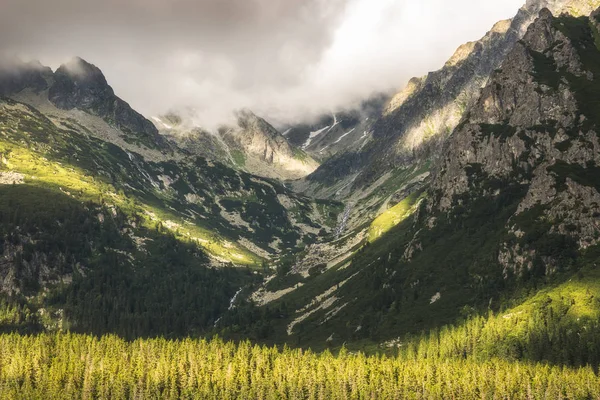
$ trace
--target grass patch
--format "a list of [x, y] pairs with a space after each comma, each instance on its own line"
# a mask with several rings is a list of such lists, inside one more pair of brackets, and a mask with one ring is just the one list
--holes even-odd
[[424, 198], [424, 194], [422, 190], [417, 192], [413, 193], [396, 205], [380, 215], [371, 223], [368, 233], [368, 238], [369, 242], [373, 242], [379, 238], [408, 217], [415, 212], [420, 200]]
[[235, 163], [238, 167], [245, 167], [246, 161], [246, 157], [244, 153], [242, 151], [238, 150], [231, 150], [231, 155]]

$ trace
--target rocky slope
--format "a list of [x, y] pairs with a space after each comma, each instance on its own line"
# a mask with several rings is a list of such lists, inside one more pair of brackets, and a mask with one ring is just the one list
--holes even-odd
[[109, 123], [127, 134], [126, 138], [130, 140], [139, 140], [148, 147], [157, 146], [166, 151], [166, 143], [152, 123], [134, 110], [124, 101], [116, 96], [100, 69], [80, 58], [76, 58], [60, 66], [55, 72], [53, 77], [54, 83], [49, 87], [48, 96], [49, 100], [60, 109], [70, 110], [75, 108], [100, 117]]
[[[165, 147], [166, 140], [151, 123], [115, 95], [98, 68], [80, 59], [76, 59], [54, 72], [37, 64], [14, 63], [10, 70], [0, 75], [0, 86], [7, 97], [0, 104], [3, 151], [2, 181], [16, 181], [30, 183], [56, 184], [52, 170], [62, 164], [75, 168], [60, 188], [66, 190], [84, 176], [105, 179], [111, 187], [105, 189], [112, 193], [123, 190], [123, 199], [131, 198], [145, 205], [139, 212], [151, 214], [153, 220], [165, 223], [175, 231], [187, 231], [216, 261], [240, 264], [254, 264], [317, 240], [335, 227], [335, 210], [340, 207], [337, 203], [316, 202], [293, 193], [274, 181], [250, 175], [200, 157], [189, 151], [185, 152], [172, 145]], [[292, 152], [287, 143], [264, 121], [250, 114], [242, 114], [239, 127], [250, 137], [268, 132], [272, 141]], [[43, 180], [29, 167], [41, 158], [49, 158], [50, 164], [41, 164], [39, 174], [45, 173]], [[268, 162], [279, 162], [282, 158], [266, 151], [262, 154]], [[268, 150], [267, 143], [256, 138], [253, 143]]]
[[[366, 230], [359, 227], [325, 246], [316, 245], [311, 254], [300, 254], [294, 262], [297, 267], [310, 262], [322, 252], [321, 258], [304, 269], [291, 269], [285, 277], [270, 282], [254, 298], [268, 310], [276, 310], [285, 317], [273, 326], [275, 337], [323, 345], [363, 339], [385, 341], [406, 332], [413, 332], [455, 321], [478, 310], [501, 309], [513, 295], [520, 300], [524, 290], [537, 290], [544, 285], [582, 275], [582, 268], [596, 268], [600, 246], [600, 143], [599, 138], [600, 78], [600, 10], [588, 17], [554, 16], [549, 9], [542, 9], [535, 20], [490, 77], [488, 82], [439, 151], [440, 157], [433, 163], [431, 179], [388, 212], [389, 221], [374, 220]], [[587, 329], [582, 321], [573, 330], [582, 334]]]
[[[537, 233], [560, 236], [575, 240], [578, 248], [583, 249], [598, 244], [600, 237], [600, 179], [600, 156], [598, 106], [598, 90], [600, 86], [600, 34], [598, 30], [598, 14], [580, 18], [568, 16], [555, 17], [545, 8], [522, 40], [518, 42], [499, 70], [494, 72], [480, 99], [449, 140], [445, 158], [432, 186], [437, 195], [431, 209], [450, 210], [466, 197], [502, 195], [502, 186], [519, 185], [525, 188], [516, 212], [506, 226], [515, 236], [504, 244], [498, 258], [506, 271], [511, 267], [518, 274], [532, 268], [539, 250], [532, 249], [523, 239], [535, 225]], [[545, 267], [552, 268], [555, 261], [543, 254]]]
[[359, 150], [341, 153], [326, 162], [307, 178], [307, 182], [299, 186], [299, 190], [321, 197], [343, 197], [374, 183], [385, 173], [427, 157], [438, 154], [442, 144], [477, 98], [481, 89], [488, 81], [490, 74], [498, 68], [517, 41], [521, 39], [530, 24], [542, 8], [547, 7], [555, 14], [566, 12], [576, 15], [587, 15], [600, 5], [597, 0], [528, 0], [513, 19], [497, 23], [482, 39], [461, 46], [443, 68], [420, 78], [413, 78], [404, 89], [393, 98], [371, 128], [368, 143], [364, 143]]
[[[63, 110], [79, 110], [91, 115], [100, 117], [108, 124], [120, 131], [124, 140], [133, 143], [138, 143], [148, 148], [168, 152], [169, 148], [152, 123], [134, 110], [124, 101], [117, 97], [100, 70], [95, 66], [79, 58], [75, 58], [67, 63], [62, 65], [54, 72], [49, 68], [43, 66], [37, 62], [23, 63], [18, 60], [14, 60], [0, 64], [0, 95], [9, 96], [17, 96], [31, 92], [48, 101], [54, 106]], [[19, 99], [29, 102], [36, 101], [25, 96]]]
[[197, 126], [192, 122], [193, 118], [172, 113], [167, 115], [153, 118], [154, 123], [163, 135], [168, 138], [180, 148], [188, 153], [202, 156], [257, 175], [284, 180], [301, 178], [313, 172], [319, 164], [300, 148], [295, 147], [276, 129], [266, 121], [249, 110], [240, 110], [235, 113], [235, 124], [226, 124], [213, 131], [208, 130]]
[[[276, 180], [257, 177], [241, 170], [283, 169], [307, 160], [274, 127], [250, 112], [241, 110], [234, 125], [213, 132], [188, 127], [180, 116], [168, 115], [154, 121], [175, 145], [165, 152], [140, 116], [118, 101], [97, 68], [79, 61], [54, 73], [34, 64], [1, 75], [0, 87], [7, 98], [0, 101], [0, 216], [1, 238], [0, 281], [2, 290], [32, 308], [38, 302], [59, 314], [64, 310], [79, 326], [97, 332], [116, 326], [128, 335], [151, 330], [155, 309], [167, 328], [174, 324], [183, 335], [189, 325], [204, 332], [208, 327], [236, 337], [250, 334], [272, 341], [338, 346], [347, 341], [397, 343], [398, 336], [450, 323], [482, 313], [499, 311], [546, 287], [594, 272], [600, 251], [600, 143], [598, 134], [600, 102], [600, 10], [589, 17], [554, 16], [552, 11], [584, 12], [594, 2], [529, 1], [513, 21], [499, 23], [481, 41], [463, 46], [442, 70], [412, 81], [406, 90], [391, 100], [380, 118], [368, 127], [373, 133], [357, 151], [338, 152], [315, 173], [296, 188], [346, 200], [346, 204], [313, 199], [295, 194]], [[600, 311], [592, 295], [581, 292], [585, 300], [562, 303], [572, 336], [585, 335], [587, 319], [571, 307], [584, 301]], [[321, 138], [314, 134], [315, 144], [335, 138], [342, 123], [337, 114]], [[254, 288], [257, 267], [275, 267], [278, 273]], [[152, 146], [133, 139], [129, 127], [138, 127]], [[255, 273], [224, 267], [233, 264], [255, 269]], [[541, 310], [548, 301], [535, 298], [533, 310]], [[232, 168], [211, 160], [225, 158]], [[171, 307], [178, 310], [177, 319], [170, 318]], [[427, 121], [433, 111], [440, 121]], [[104, 288], [113, 290], [104, 302]]]
[[258, 177], [170, 146], [151, 123], [114, 95], [99, 69], [78, 59], [54, 72], [35, 64], [15, 64], [0, 74], [0, 85], [4, 96], [0, 98], [0, 303], [15, 316], [17, 325], [0, 329], [32, 331], [66, 328], [98, 333], [115, 332], [128, 337], [144, 335], [187, 335], [212, 329], [235, 295], [255, 280], [259, 270], [265, 269], [283, 253], [293, 253], [314, 242], [325, 240], [331, 235], [343, 206], [338, 203], [314, 200], [295, 194], [275, 180]]
[[305, 123], [286, 125], [280, 129], [291, 144], [304, 150], [314, 158], [323, 161], [340, 152], [353, 151], [358, 151], [368, 139], [372, 125], [379, 116], [390, 98], [389, 95], [381, 93], [373, 96], [363, 102], [357, 107], [330, 114], [324, 114], [311, 123]]

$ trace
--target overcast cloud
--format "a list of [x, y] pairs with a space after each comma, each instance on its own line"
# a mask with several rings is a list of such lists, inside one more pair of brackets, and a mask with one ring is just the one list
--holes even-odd
[[233, 109], [247, 107], [272, 120], [298, 120], [316, 113], [346, 107], [374, 92], [400, 88], [411, 78], [439, 68], [461, 43], [480, 38], [496, 21], [514, 16], [524, 0], [151, 0], [0, 0], [0, 52], [19, 56], [25, 60], [36, 59], [54, 68], [74, 56], [80, 56], [102, 69], [116, 93], [145, 115], [153, 115], [186, 106], [195, 108], [206, 126], [225, 120]]

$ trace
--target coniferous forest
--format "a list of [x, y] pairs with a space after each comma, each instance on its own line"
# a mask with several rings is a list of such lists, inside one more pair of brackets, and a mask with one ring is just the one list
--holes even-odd
[[526, 362], [512, 362], [497, 357], [478, 362], [469, 357], [445, 358], [436, 357], [435, 350], [427, 346], [412, 347], [395, 356], [367, 356], [342, 349], [336, 356], [328, 351], [320, 353], [297, 349], [257, 346], [245, 341], [238, 344], [228, 343], [218, 339], [208, 341], [188, 339], [171, 341], [164, 339], [137, 340], [129, 342], [112, 335], [98, 337], [74, 334], [44, 334], [33, 336], [7, 334], [0, 336], [0, 394], [1, 398], [54, 399], [120, 399], [129, 398], [152, 399], [230, 399], [234, 398], [255, 399], [366, 399], [371, 398], [394, 399], [595, 399], [600, 397], [600, 379], [592, 367], [572, 367]]

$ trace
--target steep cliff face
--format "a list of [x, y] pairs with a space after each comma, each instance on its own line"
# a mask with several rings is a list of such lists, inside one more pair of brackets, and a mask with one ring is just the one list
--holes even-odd
[[[499, 257], [505, 268], [531, 269], [537, 251], [525, 241], [534, 229], [537, 235], [552, 235], [576, 240], [577, 248], [586, 248], [600, 242], [600, 148], [598, 130], [600, 103], [600, 45], [597, 12], [590, 17], [554, 16], [545, 8], [523, 39], [517, 43], [500, 69], [493, 74], [480, 99], [450, 138], [440, 170], [431, 186], [437, 195], [431, 209], [449, 211], [479, 196], [502, 196], [505, 188], [510, 186], [522, 188], [517, 211], [506, 224], [516, 242], [506, 243]], [[545, 262], [552, 264], [551, 256], [545, 255]]]
[[486, 85], [491, 73], [498, 68], [517, 42], [522, 38], [528, 27], [542, 9], [546, 7], [556, 15], [566, 12], [576, 15], [587, 15], [600, 5], [600, 1], [529, 0], [513, 19], [499, 22], [481, 40], [461, 46], [444, 67], [421, 78], [413, 78], [405, 88], [392, 99], [380, 117], [372, 126], [372, 133], [359, 151], [347, 152], [339, 155], [326, 162], [308, 178], [311, 193], [317, 193], [319, 184], [331, 184], [335, 181], [350, 181], [353, 190], [372, 184], [386, 172], [424, 158], [437, 157], [444, 141], [457, 125], [466, 112], [478, 98], [482, 87]]
[[318, 163], [302, 150], [292, 147], [282, 134], [267, 122], [248, 110], [237, 111], [237, 126], [219, 128], [224, 140], [232, 150], [242, 152], [246, 157], [245, 163], [248, 170], [256, 171], [259, 175], [264, 175], [285, 178], [299, 178], [307, 175], [312, 172], [318, 167]]
[[[498, 309], [500, 304], [523, 287], [538, 289], [549, 282], [554, 283], [588, 273], [596, 268], [600, 241], [600, 10], [587, 17], [577, 17], [567, 14], [554, 16], [549, 9], [542, 9], [521, 39], [510, 50], [452, 133], [448, 135], [431, 167], [432, 176], [414, 190], [407, 187], [402, 201], [371, 223], [366, 237], [358, 227], [331, 244], [332, 250], [320, 244], [309, 249], [312, 253], [294, 263], [296, 267], [313, 262], [308, 271], [293, 269], [307, 277], [303, 286], [271, 285], [274, 290], [258, 297], [273, 302], [266, 307], [291, 306], [287, 334], [301, 341], [319, 340], [339, 343], [358, 338], [389, 339], [407, 331], [415, 331], [447, 321], [452, 322], [474, 307]], [[423, 171], [416, 171], [400, 181], [418, 183]], [[587, 327], [578, 327], [572, 332], [584, 332]], [[354, 209], [370, 200], [366, 196]], [[390, 204], [403, 198], [391, 196]], [[323, 273], [316, 271], [319, 265], [327, 270]], [[420, 83], [413, 81], [417, 92]]]
[[69, 110], [76, 108], [100, 117], [129, 135], [131, 140], [139, 140], [149, 147], [165, 147], [166, 143], [156, 128], [151, 122], [131, 108], [128, 103], [116, 96], [113, 90], [109, 85], [100, 69], [80, 58], [76, 58], [60, 66], [54, 74], [54, 82], [49, 89], [48, 96], [49, 100], [59, 108]]

